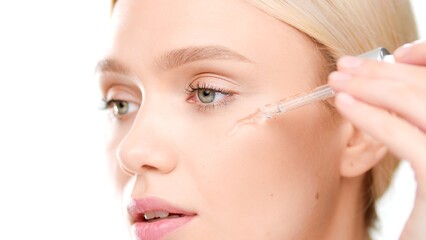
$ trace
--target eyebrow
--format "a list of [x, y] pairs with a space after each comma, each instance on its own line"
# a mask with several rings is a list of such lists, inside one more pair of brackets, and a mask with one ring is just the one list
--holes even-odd
[[[213, 45], [211, 46], [194, 46], [178, 49], [172, 50], [165, 53], [160, 57], [156, 63], [160, 69], [165, 70], [169, 70], [187, 64], [198, 61], [207, 60], [229, 60], [245, 62], [252, 63], [252, 61], [240, 54], [227, 48], [222, 46]], [[109, 71], [123, 73], [130, 73], [130, 71], [125, 65], [114, 59], [110, 58], [106, 58], [98, 62], [96, 69], [97, 72], [104, 72]]]
[[193, 46], [185, 48], [178, 49], [167, 52], [159, 58], [158, 64], [160, 68], [164, 70], [169, 70], [193, 62], [205, 60], [231, 60], [245, 62], [252, 62], [252, 61], [240, 54], [225, 47], [221, 46]]
[[96, 66], [95, 68], [95, 72], [115, 72], [125, 74], [129, 74], [131, 71], [123, 64], [117, 60], [113, 58], [106, 58], [104, 59], [99, 61]]

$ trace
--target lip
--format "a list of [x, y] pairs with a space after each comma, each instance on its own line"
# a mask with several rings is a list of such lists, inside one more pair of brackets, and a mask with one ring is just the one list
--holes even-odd
[[[142, 199], [131, 199], [127, 206], [127, 209], [132, 227], [132, 231], [137, 240], [160, 240], [191, 221], [196, 215], [195, 213], [176, 207], [164, 200], [157, 198], [146, 198]], [[168, 218], [151, 222], [144, 221], [144, 213], [149, 212], [153, 212], [155, 211], [163, 211], [175, 214], [181, 215], [181, 217], [175, 218]]]

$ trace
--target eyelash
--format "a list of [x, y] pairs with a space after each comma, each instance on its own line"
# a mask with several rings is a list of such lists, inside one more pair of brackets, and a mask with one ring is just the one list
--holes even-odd
[[197, 97], [196, 92], [200, 90], [208, 90], [223, 94], [225, 95], [224, 99], [220, 101], [217, 103], [206, 104], [202, 103], [201, 104], [197, 104], [198, 110], [201, 112], [205, 112], [214, 110], [218, 108], [218, 107], [222, 107], [228, 105], [233, 99], [232, 97], [234, 93], [228, 90], [214, 86], [209, 84], [198, 82], [194, 84], [190, 84], [186, 90], [186, 93], [190, 95], [190, 97], [188, 100], [192, 98]]
[[120, 100], [115, 99], [111, 99], [103, 98], [101, 100], [99, 109], [102, 110], [107, 110], [111, 107], [113, 103], [120, 102]]

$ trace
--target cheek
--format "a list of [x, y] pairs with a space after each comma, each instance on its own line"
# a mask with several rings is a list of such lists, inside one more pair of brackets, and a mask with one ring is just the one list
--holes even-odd
[[[200, 186], [209, 202], [213, 202], [210, 212], [213, 221], [218, 221], [225, 229], [229, 221], [239, 221], [242, 228], [259, 224], [259, 216], [269, 216], [261, 221], [266, 225], [277, 226], [277, 221], [281, 222], [291, 219], [295, 226], [284, 229], [296, 229], [302, 223], [309, 222], [309, 218], [314, 215], [318, 204], [318, 194], [323, 195], [323, 191], [332, 193], [322, 186], [328, 186], [338, 178], [338, 167], [336, 159], [336, 153], [333, 148], [327, 147], [331, 140], [332, 136], [323, 122], [314, 122], [306, 120], [313, 116], [304, 116], [303, 112], [316, 112], [314, 108], [286, 115], [285, 118], [274, 119], [262, 126], [248, 126], [240, 133], [227, 139], [216, 145], [214, 149], [207, 155], [198, 177]], [[239, 218], [240, 214], [251, 215], [250, 217]]]

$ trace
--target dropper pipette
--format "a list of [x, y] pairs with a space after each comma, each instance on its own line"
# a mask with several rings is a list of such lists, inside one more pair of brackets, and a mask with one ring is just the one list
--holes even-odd
[[[235, 127], [231, 132], [232, 134], [236, 131], [239, 126], [251, 123], [261, 123], [278, 115], [281, 115], [291, 110], [296, 109], [314, 102], [321, 101], [328, 99], [335, 96], [335, 93], [331, 87], [327, 84], [325, 84], [310, 91], [287, 98], [264, 106], [260, 108], [254, 113], [238, 121]], [[387, 49], [383, 48], [379, 48], [357, 56], [366, 59], [371, 59], [393, 63], [394, 59]]]

